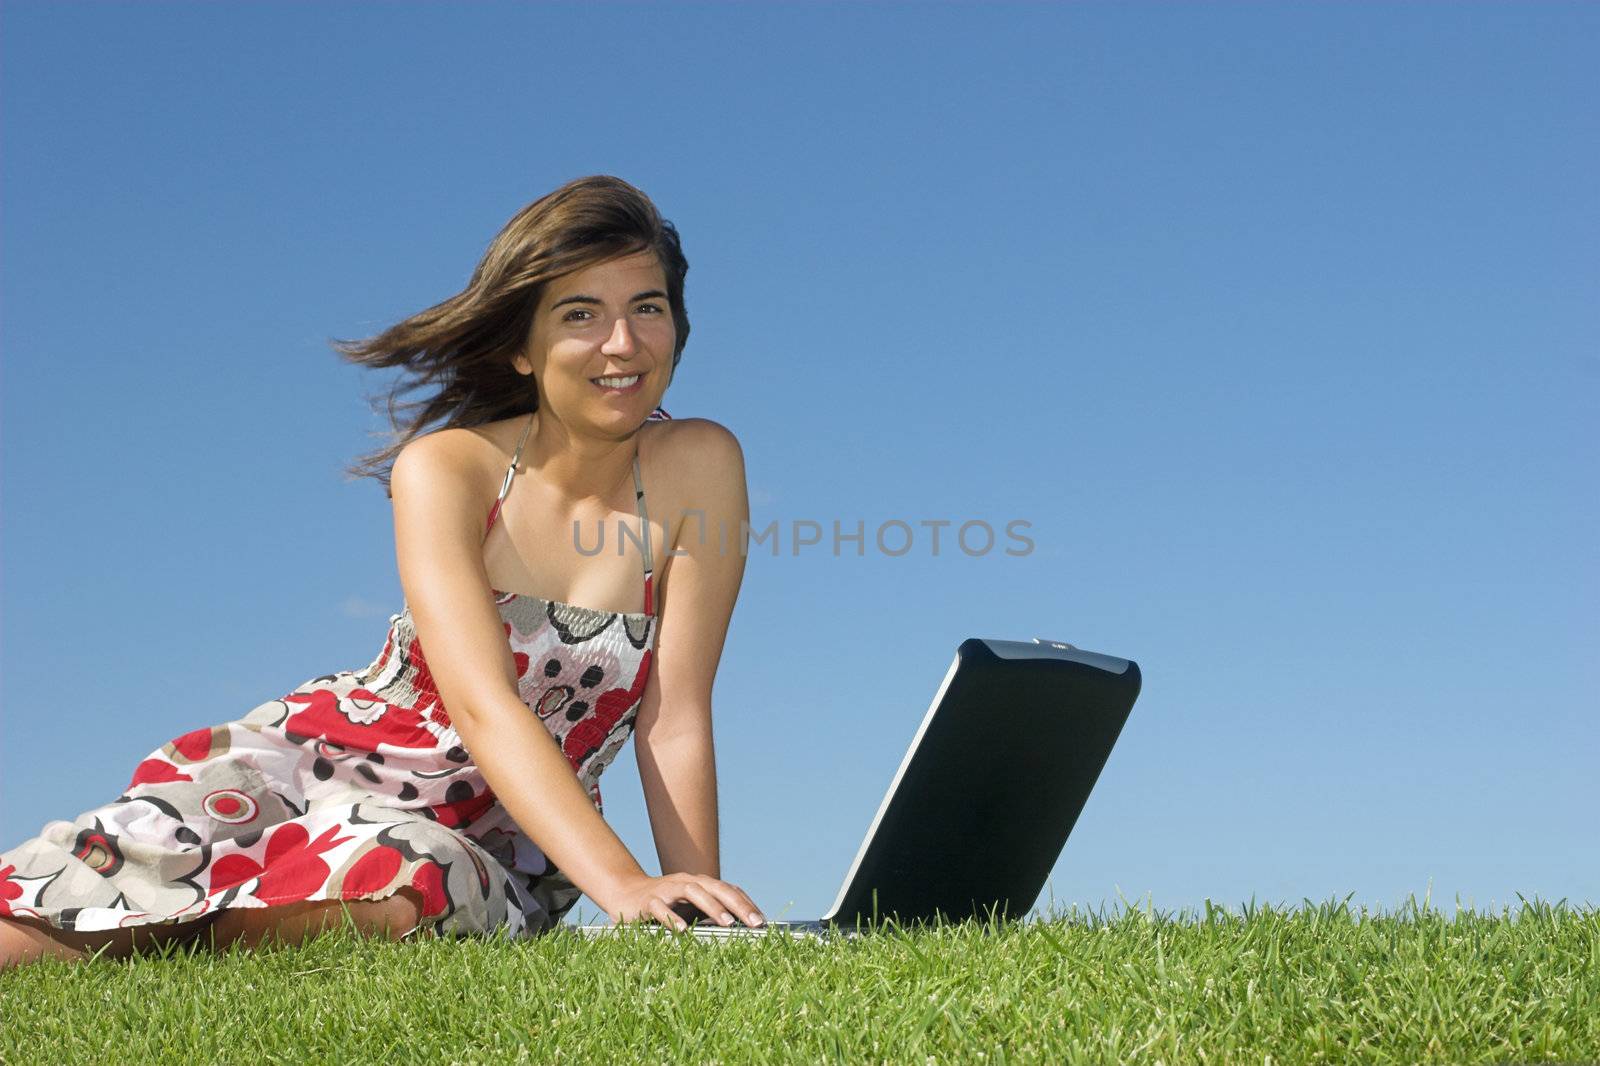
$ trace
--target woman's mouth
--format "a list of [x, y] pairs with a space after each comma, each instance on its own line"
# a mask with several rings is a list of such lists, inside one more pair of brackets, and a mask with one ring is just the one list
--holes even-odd
[[638, 391], [642, 381], [642, 375], [635, 374], [631, 375], [590, 379], [596, 386], [606, 393], [620, 395]]

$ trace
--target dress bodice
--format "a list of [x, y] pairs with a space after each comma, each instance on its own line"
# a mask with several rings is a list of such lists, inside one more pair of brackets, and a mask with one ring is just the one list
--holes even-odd
[[[652, 663], [656, 628], [651, 538], [641, 474], [636, 456], [633, 469], [642, 548], [645, 607], [644, 612], [610, 612], [503, 590], [491, 590], [515, 664], [519, 696], [553, 736], [587, 791], [599, 806], [598, 778], [630, 736]], [[381, 701], [414, 707], [425, 720], [447, 730], [451, 722], [430, 673], [408, 606], [392, 617], [384, 648], [370, 666], [357, 673], [357, 683]], [[486, 538], [511, 488], [532, 421], [531, 417], [508, 467], [485, 530]], [[651, 419], [670, 418], [658, 408]]]

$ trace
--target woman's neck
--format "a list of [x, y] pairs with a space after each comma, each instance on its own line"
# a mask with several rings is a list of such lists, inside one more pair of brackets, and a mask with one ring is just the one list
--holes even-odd
[[575, 502], [588, 499], [603, 500], [611, 496], [617, 485], [626, 479], [631, 480], [632, 463], [637, 451], [637, 431], [621, 439], [609, 439], [582, 435], [546, 412], [540, 411], [533, 415], [534, 423], [528, 444], [523, 453], [523, 463], [528, 470], [537, 472], [539, 480], [561, 496]]

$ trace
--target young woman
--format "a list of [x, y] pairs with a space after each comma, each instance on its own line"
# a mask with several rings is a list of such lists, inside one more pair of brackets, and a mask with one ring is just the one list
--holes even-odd
[[[551, 929], [585, 892], [618, 922], [653, 920], [680, 928], [697, 911], [722, 924], [764, 921], [747, 894], [720, 878], [711, 712], [712, 684], [744, 568], [743, 536], [703, 536], [704, 529], [744, 531], [749, 513], [741, 450], [732, 433], [711, 420], [669, 418], [658, 408], [690, 332], [682, 297], [687, 266], [676, 231], [642, 192], [618, 178], [599, 176], [576, 180], [524, 208], [497, 234], [464, 291], [364, 342], [338, 342], [343, 357], [369, 367], [405, 366], [416, 379], [399, 392], [437, 384], [429, 400], [388, 407], [420, 411], [388, 446], [352, 469], [386, 485], [393, 502], [397, 563], [406, 602], [370, 666], [316, 677], [232, 722], [179, 736], [141, 762], [122, 796], [0, 854], [0, 967], [48, 955], [125, 954], [162, 941], [202, 938], [213, 945], [299, 939], [350, 918], [363, 931], [397, 938], [416, 932], [529, 935]], [[598, 777], [632, 733], [663, 876], [649, 876], [602, 819]]]

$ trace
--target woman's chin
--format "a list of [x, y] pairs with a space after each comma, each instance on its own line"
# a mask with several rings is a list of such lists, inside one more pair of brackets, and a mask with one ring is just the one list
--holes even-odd
[[649, 414], [654, 410], [654, 405], [641, 402], [626, 406], [604, 407], [586, 413], [590, 424], [598, 431], [606, 435], [629, 435], [641, 427], [648, 419]]

